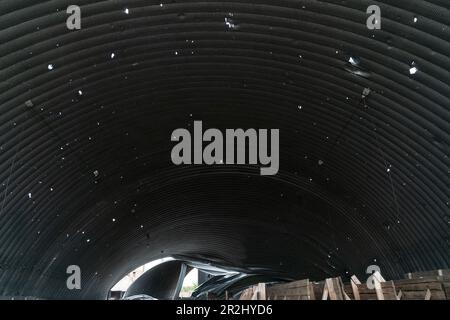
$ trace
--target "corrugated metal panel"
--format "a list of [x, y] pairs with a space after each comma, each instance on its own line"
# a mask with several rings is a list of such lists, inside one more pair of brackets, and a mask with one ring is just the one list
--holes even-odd
[[[449, 26], [448, 1], [287, 1], [267, 0], [245, 1], [114, 1], [76, 1], [82, 7], [82, 30], [68, 31], [65, 24], [68, 1], [1, 0], [0, 9], [0, 295], [52, 298], [105, 298], [108, 289], [127, 272], [148, 261], [174, 253], [208, 260], [218, 265], [249, 269], [283, 276], [319, 278], [331, 274], [363, 273], [368, 264], [379, 264], [385, 277], [450, 266], [449, 161]], [[175, 128], [191, 126], [194, 120], [203, 120], [204, 126], [222, 128], [280, 128], [280, 173], [275, 177], [260, 177], [258, 168], [248, 166], [176, 167], [170, 163], [170, 134]], [[67, 290], [65, 268], [72, 263], [82, 267], [83, 290], [75, 292]], [[366, 29], [366, 9], [371, 3], [381, 6], [382, 30]], [[365, 99], [361, 98], [365, 87], [372, 91]], [[356, 67], [349, 63], [350, 56], [360, 64]]]

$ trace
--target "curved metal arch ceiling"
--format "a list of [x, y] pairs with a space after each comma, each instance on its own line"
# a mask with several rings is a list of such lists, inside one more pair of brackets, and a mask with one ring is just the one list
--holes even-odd
[[[66, 9], [71, 1], [4, 0], [0, 2], [0, 283], [0, 296], [32, 296], [42, 298], [105, 298], [109, 289], [125, 274], [148, 261], [171, 255], [179, 255], [219, 266], [279, 277], [320, 279], [328, 275], [363, 274], [368, 264], [378, 264], [386, 277], [400, 277], [404, 272], [450, 267], [449, 160], [449, 10], [447, 0], [347, 1], [260, 0], [250, 1], [76, 1], [82, 11], [82, 30], [70, 31], [66, 28]], [[177, 167], [170, 163], [171, 133], [176, 128], [191, 128], [194, 120], [201, 120], [208, 128], [280, 128], [280, 172], [274, 177], [261, 177], [255, 166]], [[82, 271], [82, 290], [69, 291], [66, 287], [66, 266], [78, 264]], [[381, 6], [382, 30], [368, 30], [366, 8], [372, 4]], [[362, 97], [365, 88], [371, 89], [368, 97]]]

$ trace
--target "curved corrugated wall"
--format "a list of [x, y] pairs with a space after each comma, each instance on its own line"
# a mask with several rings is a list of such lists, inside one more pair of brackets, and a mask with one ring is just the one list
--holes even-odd
[[[0, 296], [31, 296], [41, 298], [105, 298], [109, 289], [126, 273], [148, 261], [171, 255], [181, 255], [216, 265], [284, 277], [321, 279], [328, 275], [364, 274], [367, 265], [378, 264], [385, 278], [400, 277], [404, 272], [450, 267], [449, 158], [449, 0], [343, 1], [284, 0], [226, 1], [72, 1], [1, 0], [0, 11]], [[174, 166], [170, 161], [171, 133], [176, 128], [192, 128], [194, 120], [202, 120], [205, 128], [280, 128], [280, 170], [276, 176], [259, 176], [259, 166]], [[66, 28], [67, 5], [82, 6], [82, 30], [71, 31]], [[82, 268], [82, 290], [66, 289], [66, 267], [75, 264]], [[366, 8], [373, 4], [381, 6], [381, 30], [368, 30]]]

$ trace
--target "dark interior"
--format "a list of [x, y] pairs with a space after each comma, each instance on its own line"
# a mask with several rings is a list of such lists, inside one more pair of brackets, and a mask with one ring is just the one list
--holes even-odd
[[[366, 26], [368, 1], [345, 0], [163, 1], [144, 0], [126, 1], [76, 1], [82, 10], [82, 30], [69, 31], [66, 26], [68, 1], [1, 0], [0, 13], [0, 297], [105, 299], [111, 287], [127, 273], [150, 260], [179, 255], [187, 261], [206, 261], [215, 266], [277, 278], [320, 279], [334, 275], [364, 275], [368, 265], [378, 264], [385, 278], [399, 277], [408, 272], [450, 267], [449, 155], [449, 0], [416, 0], [376, 1], [382, 11], [382, 29], [369, 31]], [[202, 120], [205, 128], [276, 128], [280, 130], [280, 169], [276, 176], [261, 176], [256, 165], [173, 165], [170, 159], [172, 130], [192, 127], [195, 120]], [[67, 265], [81, 266], [83, 290], [66, 290]]]

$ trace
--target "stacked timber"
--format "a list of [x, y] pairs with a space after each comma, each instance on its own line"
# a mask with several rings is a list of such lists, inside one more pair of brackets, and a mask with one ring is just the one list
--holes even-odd
[[450, 299], [450, 269], [424, 272], [408, 273], [406, 279], [386, 281], [379, 272], [375, 272], [367, 282], [361, 283], [356, 276], [352, 276], [349, 283], [344, 284], [340, 277], [334, 278], [330, 278], [317, 282], [313, 282], [308, 279], [279, 284], [259, 284], [243, 291], [240, 298], [242, 300], [314, 300], [318, 299], [327, 300], [443, 300]]
[[266, 300], [314, 300], [318, 299], [329, 300], [348, 300], [350, 299], [344, 291], [344, 287], [341, 278], [330, 278], [320, 282], [312, 282], [308, 279], [286, 283], [278, 284], [270, 284], [266, 285], [262, 284], [248, 288], [241, 293], [240, 300], [261, 300], [261, 297], [265, 297]]
[[435, 277], [425, 277], [427, 278], [415, 279], [407, 279], [399, 280], [395, 281], [396, 285], [402, 292], [402, 300], [446, 300], [446, 295], [442, 283]]
[[430, 300], [441, 300], [450, 299], [450, 269], [441, 269], [430, 271], [410, 273], [406, 274], [406, 279], [396, 281], [397, 285], [401, 289], [404, 294], [404, 300], [411, 300], [423, 299]]
[[258, 284], [258, 285], [248, 288], [242, 292], [240, 297], [239, 300], [267, 300], [266, 293], [266, 285], [267, 284], [263, 283]]
[[314, 290], [312, 285], [308, 279], [304, 280], [296, 281], [290, 283], [278, 284], [267, 286], [266, 291], [267, 300], [315, 300]]
[[369, 288], [366, 283], [357, 285], [358, 290], [359, 294], [359, 300], [398, 300], [398, 296], [397, 294], [396, 287], [393, 281], [386, 281], [380, 283], [380, 288]]

